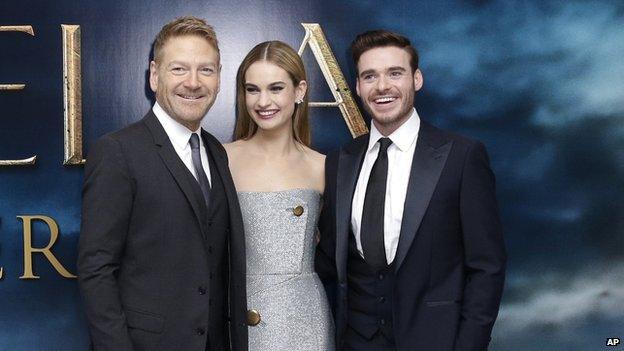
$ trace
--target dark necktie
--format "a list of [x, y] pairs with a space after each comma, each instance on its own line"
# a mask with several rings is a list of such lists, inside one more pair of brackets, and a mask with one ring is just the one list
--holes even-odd
[[197, 180], [199, 184], [204, 197], [205, 202], [207, 207], [209, 207], [210, 197], [210, 184], [206, 175], [203, 168], [200, 153], [200, 147], [199, 138], [196, 133], [192, 133], [189, 142], [191, 147], [192, 153], [192, 161], [195, 172], [197, 176]]
[[371, 170], [366, 190], [362, 215], [360, 235], [365, 261], [376, 270], [380, 270], [387, 267], [387, 262], [385, 253], [384, 236], [384, 215], [387, 177], [388, 169], [388, 160], [387, 149], [393, 142], [388, 138], [379, 138], [380, 148], [377, 158]]

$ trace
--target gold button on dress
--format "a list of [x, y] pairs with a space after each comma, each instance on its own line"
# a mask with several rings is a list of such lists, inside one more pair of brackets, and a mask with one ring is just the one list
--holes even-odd
[[247, 311], [247, 324], [250, 326], [255, 326], [259, 324], [261, 320], [261, 316], [259, 312], [253, 309], [251, 309]]
[[293, 210], [293, 214], [298, 217], [302, 215], [304, 211], [304, 208], [300, 205], [298, 206], [296, 206]]

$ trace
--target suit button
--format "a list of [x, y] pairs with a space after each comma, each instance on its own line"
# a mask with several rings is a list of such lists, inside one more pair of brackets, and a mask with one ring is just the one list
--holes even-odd
[[304, 209], [300, 204], [293, 209], [293, 214], [298, 217], [302, 215], [304, 213]]
[[212, 253], [212, 246], [209, 246], [208, 248], [208, 252], [211, 253]]
[[386, 323], [385, 319], [381, 318], [383, 319], [380, 319], [379, 323], [381, 324], [379, 325], [383, 325], [382, 326], [386, 324]]
[[385, 277], [383, 273], [380, 273], [378, 277], [379, 280], [383, 280]]
[[199, 288], [198, 286], [198, 291], [200, 295], [205, 295], [206, 293], [206, 288], [205, 288], [201, 286]]
[[199, 336], [203, 336], [205, 333], [205, 329], [203, 328], [197, 328], [196, 330], [196, 334]]
[[383, 303], [387, 300], [386, 299], [384, 296], [380, 296], [382, 297], [379, 297], [378, 301], [381, 303]]

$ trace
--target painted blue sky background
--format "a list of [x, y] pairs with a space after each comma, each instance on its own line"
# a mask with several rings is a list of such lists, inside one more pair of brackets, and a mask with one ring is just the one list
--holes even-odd
[[[203, 125], [223, 141], [229, 140], [234, 122], [234, 76], [240, 59], [260, 40], [281, 39], [297, 48], [304, 35], [300, 22], [320, 22], [346, 77], [353, 88], [353, 68], [346, 48], [355, 35], [368, 29], [385, 28], [408, 35], [420, 53], [425, 86], [415, 99], [421, 117], [441, 127], [484, 141], [497, 177], [497, 188], [509, 254], [508, 276], [500, 316], [494, 330], [491, 350], [605, 350], [605, 338], [624, 335], [624, 92], [624, 3], [613, 1], [316, 1], [208, 2], [199, 0], [173, 4], [167, 1], [106, 2], [3, 1], [0, 5], [0, 25], [33, 24], [37, 36], [0, 33], [0, 82], [27, 82], [27, 89], [18, 93], [0, 93], [0, 159], [40, 156], [36, 167], [16, 169], [0, 168], [0, 265], [6, 274], [0, 282], [0, 349], [22, 350], [41, 349], [85, 350], [86, 333], [75, 283], [58, 277], [43, 259], [35, 262], [40, 281], [21, 281], [21, 223], [14, 216], [25, 214], [45, 214], [55, 218], [61, 228], [61, 239], [54, 251], [73, 272], [79, 227], [82, 168], [62, 168], [62, 112], [60, 23], [81, 24], [82, 31], [85, 150], [100, 135], [139, 119], [150, 104], [145, 92], [145, 73], [152, 38], [164, 23], [177, 15], [192, 14], [207, 18], [220, 34], [223, 63], [222, 92]], [[326, 152], [350, 139], [337, 109], [316, 109], [311, 112], [316, 147]], [[308, 51], [305, 55], [315, 100], [330, 100], [324, 80]], [[35, 227], [35, 234], [45, 244], [45, 227]]]

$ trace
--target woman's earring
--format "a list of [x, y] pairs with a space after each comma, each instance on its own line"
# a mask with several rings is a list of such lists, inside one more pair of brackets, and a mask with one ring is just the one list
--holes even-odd
[[298, 105], [300, 104], [303, 103], [303, 99], [298, 99], [294, 102]]

